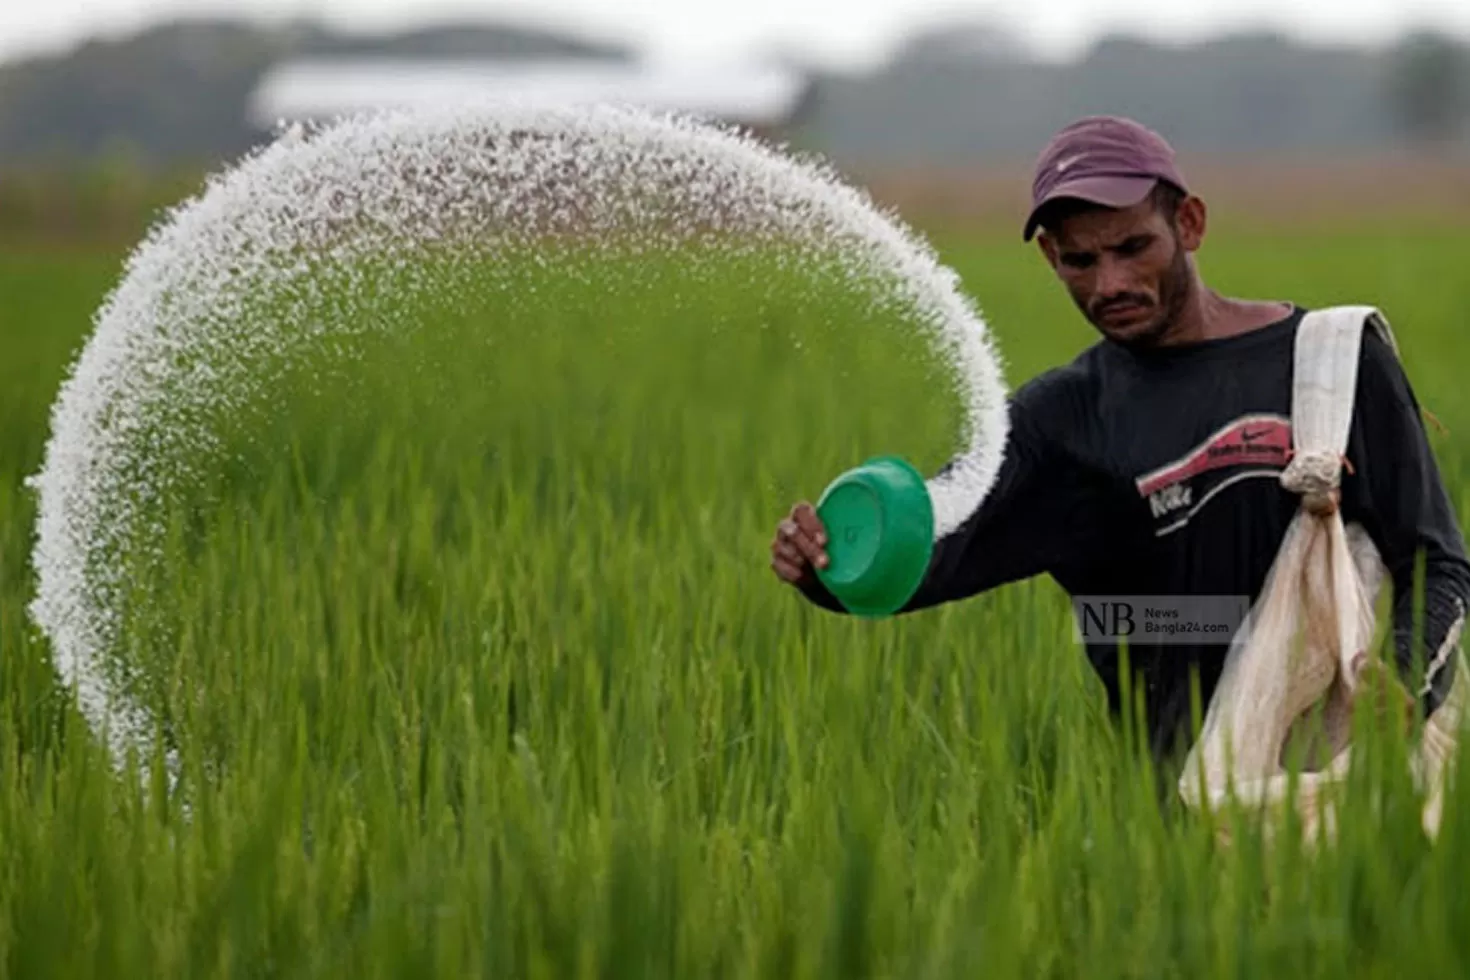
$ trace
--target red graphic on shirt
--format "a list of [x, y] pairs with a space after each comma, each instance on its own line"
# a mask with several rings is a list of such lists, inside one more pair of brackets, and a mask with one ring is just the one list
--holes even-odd
[[1219, 468], [1241, 465], [1286, 466], [1291, 446], [1291, 428], [1289, 419], [1278, 415], [1251, 415], [1239, 418], [1215, 433], [1184, 457], [1140, 477], [1135, 481], [1140, 495], [1147, 497], [1163, 489], [1190, 479], [1202, 473]]

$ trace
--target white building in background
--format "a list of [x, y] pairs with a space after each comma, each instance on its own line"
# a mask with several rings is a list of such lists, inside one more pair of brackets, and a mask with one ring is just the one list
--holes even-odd
[[696, 116], [737, 125], [769, 137], [791, 124], [800, 113], [810, 89], [810, 80], [800, 72], [776, 66], [759, 65], [730, 67], [568, 59], [554, 60], [351, 58], [325, 58], [287, 61], [267, 72], [251, 95], [248, 108], [250, 125], [266, 131], [283, 121], [322, 120], [358, 112], [442, 106], [470, 100], [506, 98], [536, 106], [559, 107], [608, 102]]

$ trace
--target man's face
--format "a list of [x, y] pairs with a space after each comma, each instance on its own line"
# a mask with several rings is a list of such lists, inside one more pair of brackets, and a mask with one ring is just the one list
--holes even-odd
[[1175, 220], [1159, 212], [1150, 199], [1127, 209], [1114, 210], [1098, 208], [1075, 212], [1041, 235], [1041, 248], [1083, 315], [1108, 338], [1129, 346], [1152, 346], [1164, 339], [1189, 300], [1196, 279], [1188, 254], [1199, 246], [1201, 215], [1193, 198], [1182, 206]]

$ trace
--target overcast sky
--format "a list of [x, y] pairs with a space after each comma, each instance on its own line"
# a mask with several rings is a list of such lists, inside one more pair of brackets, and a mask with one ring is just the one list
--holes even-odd
[[884, 57], [895, 41], [916, 26], [957, 18], [993, 20], [1018, 32], [1043, 57], [1069, 57], [1101, 33], [1119, 29], [1163, 39], [1191, 39], [1240, 28], [1274, 27], [1304, 39], [1358, 42], [1386, 41], [1412, 27], [1434, 26], [1470, 39], [1470, 0], [1035, 0], [516, 0], [509, 2], [458, 0], [0, 0], [0, 58], [63, 48], [85, 37], [127, 32], [174, 15], [232, 15], [276, 19], [311, 16], [350, 29], [374, 30], [447, 19], [501, 20], [566, 28], [637, 45], [654, 55], [687, 58], [738, 58], [777, 48], [796, 51], [829, 64], [857, 66]]

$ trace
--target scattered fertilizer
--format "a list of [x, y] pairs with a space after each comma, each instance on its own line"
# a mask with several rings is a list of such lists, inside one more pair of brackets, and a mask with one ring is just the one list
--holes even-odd
[[[214, 436], [206, 421], [245, 405], [297, 358], [357, 332], [401, 329], [391, 318], [353, 316], [352, 299], [379, 288], [414, 289], [416, 263], [429, 259], [484, 263], [499, 255], [541, 253], [554, 263], [558, 242], [612, 242], [663, 251], [715, 242], [732, 249], [777, 246], [793, 265], [837, 265], [856, 288], [904, 304], [923, 338], [951, 367], [965, 408], [962, 463], [929, 483], [937, 536], [954, 529], [979, 504], [999, 468], [1007, 425], [1002, 374], [983, 319], [924, 243], [820, 164], [780, 154], [737, 133], [697, 122], [615, 107], [554, 111], [497, 104], [356, 118], [317, 128], [294, 127], [208, 184], [200, 195], [172, 211], [131, 256], [123, 279], [98, 312], [93, 334], [58, 395], [43, 466], [32, 482], [40, 497], [34, 563], [40, 587], [29, 611], [49, 639], [61, 677], [76, 689], [82, 711], [121, 764], [130, 750], [147, 750], [152, 725], [141, 703], [125, 691], [126, 666], [114, 652], [124, 628], [125, 598], [139, 568], [163, 554], [156, 504], [207, 466]], [[364, 276], [364, 263], [388, 275]]]

